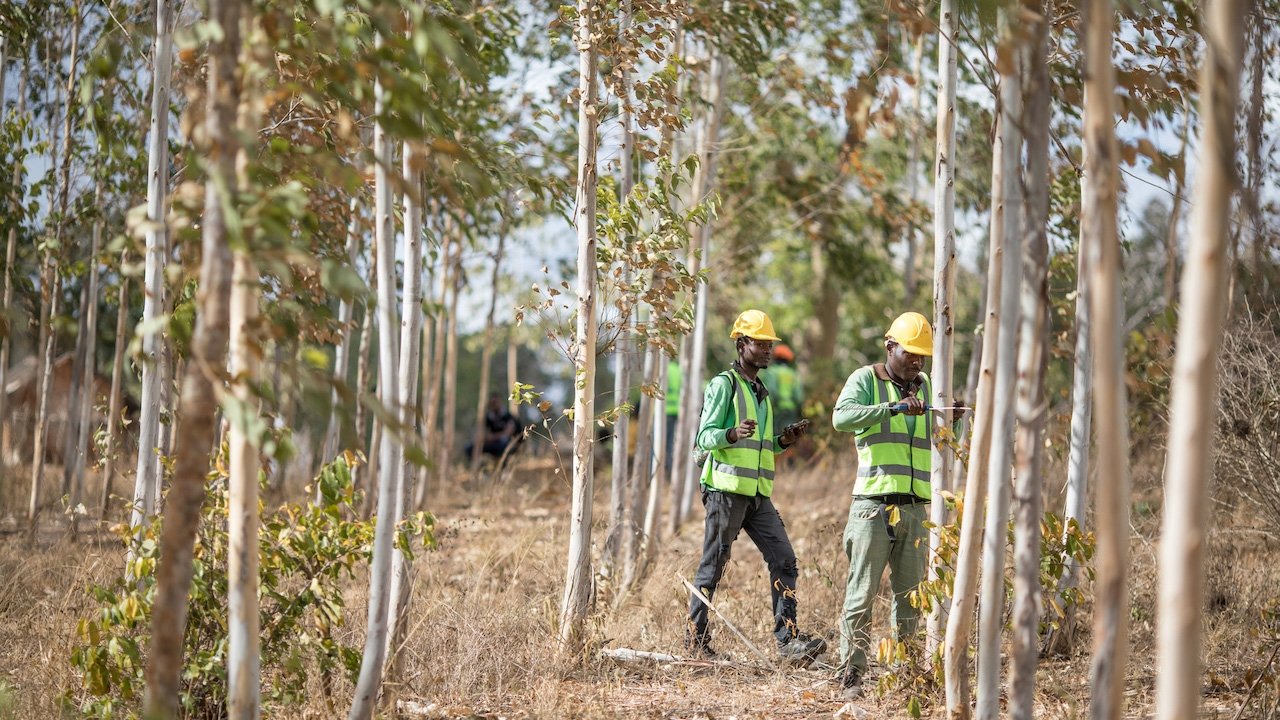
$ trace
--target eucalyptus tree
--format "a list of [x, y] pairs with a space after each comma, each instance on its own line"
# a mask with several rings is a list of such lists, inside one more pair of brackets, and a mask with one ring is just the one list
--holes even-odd
[[[70, 176], [75, 136], [74, 118], [77, 104], [76, 90], [83, 17], [79, 0], [71, 11], [69, 66], [67, 78], [62, 90], [63, 99], [61, 156], [56, 162], [56, 180], [51, 191], [57, 196], [53, 230], [46, 243], [41, 272], [41, 315], [39, 357], [37, 367], [37, 407], [34, 429], [32, 477], [28, 516], [33, 532], [40, 505], [41, 487], [43, 480], [48, 429], [48, 407], [52, 388], [57, 334], [52, 324], [58, 313], [62, 279], [57, 256], [61, 249], [71, 191]], [[61, 56], [47, 58], [56, 66], [61, 67]]]
[[1005, 60], [1001, 70], [1000, 96], [1001, 130], [1003, 137], [1001, 178], [1005, 211], [1001, 247], [997, 254], [1002, 255], [999, 333], [991, 424], [993, 431], [987, 467], [987, 508], [983, 538], [983, 569], [979, 607], [977, 716], [982, 720], [999, 718], [1000, 654], [1003, 632], [1004, 570], [1010, 497], [1010, 485], [1014, 421], [1014, 398], [1022, 264], [1023, 197], [1021, 112], [1022, 108], [1022, 59], [1019, 50], [1020, 26], [1016, 5], [999, 9], [1000, 41]]
[[[5, 405], [7, 393], [2, 390], [7, 387], [7, 377], [13, 332], [11, 326], [13, 318], [8, 316], [13, 305], [14, 266], [17, 258], [19, 224], [21, 215], [25, 163], [21, 140], [26, 123], [26, 103], [28, 64], [24, 53], [17, 91], [17, 103], [11, 118], [5, 111], [5, 96], [0, 92], [0, 120], [3, 124], [5, 140], [12, 149], [13, 168], [11, 183], [5, 198], [8, 209], [4, 223], [7, 227], [7, 236], [3, 282], [3, 312], [7, 315], [3, 319], [5, 331], [0, 338], [0, 419], [6, 418]], [[9, 35], [4, 35], [4, 48], [6, 53], [14, 49]], [[4, 72], [0, 72], [0, 85], [3, 85]], [[0, 460], [0, 472], [3, 472], [2, 460]]]
[[1122, 329], [1123, 303], [1119, 287], [1121, 263], [1117, 223], [1119, 179], [1119, 154], [1114, 128], [1113, 10], [1111, 0], [1087, 0], [1081, 7], [1084, 91], [1087, 104], [1084, 109], [1085, 174], [1091, 178], [1082, 205], [1082, 224], [1089, 245], [1091, 330], [1093, 343], [1094, 417], [1099, 469], [1105, 468], [1106, 477], [1099, 478], [1096, 502], [1098, 560], [1094, 615], [1090, 716], [1096, 720], [1121, 717], [1125, 671], [1128, 655], [1127, 569], [1129, 521], [1128, 426]]
[[159, 477], [156, 450], [158, 445], [162, 387], [159, 359], [161, 341], [159, 323], [163, 310], [167, 239], [166, 198], [169, 183], [168, 128], [172, 66], [173, 0], [155, 0], [155, 37], [153, 49], [152, 89], [148, 139], [147, 197], [143, 289], [143, 308], [138, 330], [141, 336], [142, 378], [134, 491], [130, 527], [140, 527], [156, 512]]
[[[956, 44], [956, 9], [954, 0], [943, 0], [939, 7], [938, 56], [938, 82], [934, 192], [934, 343], [931, 368], [934, 393], [932, 401], [936, 407], [954, 406], [953, 397], [955, 270], [955, 108], [958, 71]], [[951, 490], [952, 455], [947, 447], [937, 440], [932, 444], [930, 481], [933, 492], [931, 500], [929, 542], [928, 580], [936, 580], [938, 572], [937, 559], [946, 512], [944, 490]], [[927, 622], [927, 654], [932, 655], [941, 638], [943, 622], [942, 607], [936, 607], [930, 612]], [[939, 432], [948, 433], [951, 427], [944, 416], [937, 418]], [[919, 86], [923, 82], [917, 71], [916, 82]], [[908, 303], [913, 293], [908, 289]]]
[[208, 0], [208, 20], [221, 30], [209, 40], [208, 81], [202, 153], [206, 158], [205, 202], [201, 224], [201, 262], [197, 319], [190, 349], [194, 360], [186, 365], [180, 401], [184, 427], [178, 444], [171, 488], [166, 506], [152, 620], [151, 646], [148, 652], [144, 711], [148, 717], [168, 718], [177, 716], [183, 661], [183, 641], [188, 609], [187, 602], [193, 571], [193, 546], [205, 491], [204, 480], [209, 468], [209, 451], [214, 438], [218, 394], [211, 375], [225, 367], [229, 329], [230, 270], [232, 263], [229, 240], [236, 240], [240, 228], [230, 191], [235, 185], [237, 145], [237, 112], [241, 93], [238, 72], [243, 4], [240, 0]]
[[[1039, 628], [1043, 605], [1041, 594], [1041, 540], [1044, 431], [1046, 421], [1045, 376], [1048, 355], [1049, 317], [1048, 258], [1049, 182], [1027, 182], [1024, 194], [1023, 268], [1021, 288], [1021, 323], [1017, 361], [1015, 507], [1015, 569], [1013, 611], [1013, 651], [1010, 664], [1010, 718], [1033, 719], [1037, 663], [1040, 650]], [[1022, 123], [1026, 147], [1025, 178], [1049, 178], [1049, 147], [1051, 92], [1047, 62], [1049, 22], [1043, 2], [1026, 7], [1031, 13], [1024, 52], [1023, 71], [1025, 75]]]
[[[1166, 720], [1196, 717], [1202, 680], [1201, 654], [1205, 548], [1209, 532], [1209, 481], [1213, 464], [1215, 403], [1218, 381], [1216, 369], [1227, 312], [1228, 256], [1232, 196], [1241, 185], [1236, 170], [1235, 125], [1243, 51], [1244, 19], [1247, 6], [1242, 0], [1221, 0], [1207, 6], [1205, 14], [1205, 56], [1201, 71], [1201, 124], [1195, 200], [1192, 205], [1190, 244], [1181, 286], [1180, 307], [1170, 409], [1169, 454], [1166, 466], [1166, 499], [1161, 534], [1158, 633], [1157, 717]], [[1124, 642], [1124, 574], [1120, 574], [1120, 606], [1114, 609], [1120, 629], [1118, 642]], [[1120, 715], [1119, 701], [1112, 695], [1111, 716]], [[1122, 680], [1124, 666], [1114, 669]]]
[[585, 624], [591, 589], [591, 534], [593, 489], [594, 395], [597, 326], [596, 309], [596, 216], [598, 128], [597, 29], [604, 8], [595, 0], [578, 0], [575, 41], [579, 56], [578, 153], [574, 224], [578, 240], [577, 257], [577, 297], [573, 363], [574, 377], [572, 493], [566, 578], [559, 616], [559, 636], [564, 652], [575, 654], [585, 640]]

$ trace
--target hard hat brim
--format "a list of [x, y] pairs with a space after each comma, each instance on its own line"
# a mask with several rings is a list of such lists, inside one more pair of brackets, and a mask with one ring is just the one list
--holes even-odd
[[743, 336], [749, 337], [757, 340], [780, 341], [780, 338], [770, 335], [762, 333], [756, 334], [747, 333], [740, 331], [731, 332], [730, 339], [736, 339]]
[[899, 342], [898, 344], [906, 351], [919, 356], [928, 357], [932, 357], [932, 346], [924, 346], [911, 343], [903, 343]]

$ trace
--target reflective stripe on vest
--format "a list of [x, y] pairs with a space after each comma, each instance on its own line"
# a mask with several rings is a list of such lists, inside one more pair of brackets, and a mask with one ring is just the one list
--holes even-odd
[[741, 438], [735, 443], [723, 449], [713, 451], [704, 468], [700, 483], [715, 490], [749, 496], [759, 495], [769, 497], [772, 493], [775, 466], [774, 462], [773, 411], [771, 403], [767, 395], [763, 404], [764, 416], [762, 421], [757, 415], [757, 402], [746, 380], [733, 370], [722, 373], [717, 378], [724, 377], [734, 385], [733, 426], [739, 426], [744, 418], [757, 421], [755, 432], [751, 437]]
[[[912, 494], [923, 499], [931, 499], [931, 414], [926, 412], [923, 416], [916, 416], [914, 432], [908, 431], [906, 415], [899, 413], [878, 424], [863, 429], [855, 435], [859, 464], [854, 495]], [[896, 387], [875, 376], [873, 405], [899, 401], [903, 398]], [[931, 395], [931, 385], [928, 376], [921, 372], [922, 379], [920, 400], [927, 402]]]

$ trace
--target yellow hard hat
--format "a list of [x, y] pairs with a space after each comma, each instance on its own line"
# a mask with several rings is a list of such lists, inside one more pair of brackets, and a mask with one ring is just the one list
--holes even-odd
[[775, 334], [772, 322], [764, 312], [753, 309], [742, 312], [736, 319], [731, 330], [730, 338], [735, 339], [744, 336], [759, 340], [777, 341], [780, 339]]
[[908, 352], [922, 356], [931, 356], [933, 347], [933, 331], [928, 321], [922, 314], [915, 312], [906, 312], [894, 320], [886, 334], [885, 338], [894, 340]]

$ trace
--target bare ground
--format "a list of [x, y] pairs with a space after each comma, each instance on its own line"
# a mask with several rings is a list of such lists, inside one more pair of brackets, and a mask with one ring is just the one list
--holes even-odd
[[[796, 717], [905, 717], [905, 696], [869, 697], [846, 709], [830, 670], [768, 669], [719, 624], [716, 644], [736, 660], [731, 666], [621, 664], [592, 657], [573, 667], [556, 658], [556, 619], [564, 578], [569, 480], [547, 459], [524, 459], [518, 471], [501, 481], [458, 482], [434, 493], [431, 506], [438, 518], [438, 549], [418, 557], [404, 686], [398, 690], [408, 717], [604, 718], [792, 718]], [[80, 682], [69, 664], [76, 621], [95, 609], [84, 588], [117, 572], [123, 563], [123, 550], [101, 533], [66, 542], [57, 513], [46, 513], [37, 542], [30, 544], [18, 519], [25, 475], [8, 475], [0, 509], [0, 718], [57, 718], [57, 697]], [[1208, 566], [1203, 717], [1233, 719], [1280, 637], [1280, 545], [1274, 530], [1242, 509], [1217, 503]], [[845, 566], [840, 545], [851, 479], [830, 463], [818, 467], [786, 470], [774, 495], [801, 559], [800, 612], [802, 630], [823, 634], [835, 645]], [[692, 576], [701, 544], [700, 508], [676, 537], [665, 539], [641, 589], [619, 600], [610, 580], [599, 581], [590, 644], [679, 654], [687, 597], [678, 578]], [[1153, 711], [1156, 555], [1159, 518], [1158, 463], [1135, 464], [1131, 578], [1132, 651], [1126, 700], [1128, 717], [1149, 717]], [[723, 612], [757, 645], [769, 652], [768, 578], [758, 553], [743, 535], [716, 599]], [[1088, 708], [1088, 627], [1071, 657], [1043, 660], [1039, 671], [1037, 717], [1084, 717]], [[1254, 692], [1241, 717], [1264, 718], [1275, 712], [1277, 668], [1272, 667]], [[357, 646], [362, 642], [366, 589], [357, 581], [349, 589], [346, 639]], [[346, 714], [317, 698], [304, 707], [268, 708], [268, 717], [330, 718]], [[601, 539], [607, 526], [607, 472], [602, 470], [597, 483], [595, 537]], [[876, 631], [883, 634], [889, 606], [883, 597], [876, 615]], [[939, 707], [926, 705], [925, 716], [943, 717]], [[1055, 490], [1046, 492], [1051, 507], [1062, 504]]]

